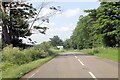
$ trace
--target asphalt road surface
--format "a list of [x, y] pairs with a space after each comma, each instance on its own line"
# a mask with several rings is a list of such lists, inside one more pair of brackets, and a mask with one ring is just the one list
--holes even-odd
[[22, 77], [25, 78], [94, 78], [92, 79], [101, 78], [118, 78], [118, 63], [114, 61], [107, 59], [91, 55], [82, 53], [74, 52], [66, 52], [56, 57], [50, 61], [46, 63], [40, 67], [32, 71], [24, 76]]

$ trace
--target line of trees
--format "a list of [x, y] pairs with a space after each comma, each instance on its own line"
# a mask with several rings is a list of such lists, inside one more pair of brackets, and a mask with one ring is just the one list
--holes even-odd
[[74, 31], [71, 37], [65, 41], [64, 42], [64, 47], [67, 48], [79, 49], [88, 48], [99, 47], [103, 46], [112, 47], [119, 47], [120, 45], [120, 1], [118, 2], [101, 2], [99, 7], [97, 9], [83, 10], [88, 13], [90, 13], [86, 16], [81, 15], [79, 18], [79, 20], [77, 24], [77, 26]]

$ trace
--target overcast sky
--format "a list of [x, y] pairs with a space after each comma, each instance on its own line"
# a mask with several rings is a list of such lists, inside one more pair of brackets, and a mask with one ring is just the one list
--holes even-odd
[[[49, 41], [49, 38], [51, 38], [56, 35], [57, 35], [63, 40], [70, 38], [70, 37], [76, 26], [80, 15], [87, 15], [87, 13], [84, 13], [84, 10], [97, 8], [99, 6], [99, 2], [96, 1], [98, 0], [91, 0], [91, 2], [87, 0], [84, 0], [84, 2], [79, 0], [78, 1], [77, 0], [73, 0], [77, 2], [52, 2], [47, 5], [42, 11], [42, 13], [44, 13], [45, 14], [50, 12], [49, 9], [50, 6], [61, 6], [61, 10], [63, 10], [62, 14], [58, 14], [53, 17], [50, 18], [50, 20], [49, 24], [47, 23], [43, 24], [49, 28], [48, 30], [47, 30], [45, 35], [41, 34], [34, 34], [31, 36], [32, 40], [37, 41], [37, 44], [39, 44], [43, 42], [44, 41]], [[38, 1], [34, 2], [30, 1], [29, 2], [33, 4], [34, 7], [36, 7], [41, 3]], [[34, 24], [37, 25], [41, 22], [38, 21]], [[23, 39], [23, 40], [25, 43], [28, 42], [27, 40]]]

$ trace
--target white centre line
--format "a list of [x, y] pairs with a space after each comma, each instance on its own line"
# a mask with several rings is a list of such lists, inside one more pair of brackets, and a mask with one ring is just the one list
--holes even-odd
[[92, 72], [88, 72], [92, 77], [93, 78], [96, 80], [98, 80], [96, 78]]
[[77, 58], [77, 56], [74, 57]]
[[79, 59], [78, 60], [82, 65], [84, 65]]

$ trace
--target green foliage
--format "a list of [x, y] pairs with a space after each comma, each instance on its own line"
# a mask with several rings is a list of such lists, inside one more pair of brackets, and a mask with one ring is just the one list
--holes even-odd
[[[36, 11], [35, 7], [34, 9], [31, 4], [26, 4], [22, 2], [6, 2], [8, 3], [3, 2], [2, 5], [3, 3], [2, 7], [3, 6], [5, 14], [3, 14], [2, 21], [3, 19], [3, 23], [5, 28], [3, 28], [3, 31], [6, 31], [1, 33], [4, 33], [2, 34], [3, 38], [3, 42], [6, 43], [13, 44], [13, 46], [20, 46], [18, 45], [22, 43], [22, 41], [23, 40], [19, 39], [19, 37], [23, 37], [23, 38], [31, 35], [33, 33], [31, 33], [29, 29], [28, 31], [29, 25], [28, 19], [30, 19], [34, 18], [34, 16], [38, 13], [34, 12]], [[9, 39], [10, 40], [9, 43], [7, 39], [6, 41], [6, 38]], [[6, 34], [8, 34], [7, 38], [6, 36]], [[27, 30], [27, 34], [26, 32]]]
[[92, 34], [93, 35], [91, 32], [94, 31], [90, 28], [92, 28], [92, 24], [91, 26], [92, 23], [89, 22], [90, 18], [89, 16], [85, 16], [85, 17], [81, 15], [77, 24], [77, 26], [74, 31], [72, 37], [71, 35], [72, 45], [74, 49], [77, 49], [90, 48], [93, 46], [94, 42], [95, 41], [93, 41], [95, 37], [93, 38]]
[[[24, 2], [18, 1], [15, 2], [13, 1], [10, 2], [2, 2], [1, 8], [0, 9], [2, 9], [2, 21], [4, 25], [1, 26], [3, 26], [2, 29], [2, 35], [3, 43], [8, 44], [13, 44], [14, 47], [19, 46], [19, 47], [23, 47], [22, 44], [22, 39], [19, 38], [24, 38], [29, 40], [30, 41], [29, 43], [35, 44], [36, 42], [37, 41], [32, 41], [32, 39], [31, 38], [27, 38], [27, 37], [32, 35], [33, 33], [34, 35], [33, 30], [40, 33], [45, 34], [45, 33], [48, 28], [44, 26], [42, 28], [41, 25], [42, 23], [47, 22], [49, 23], [49, 17], [53, 16], [57, 11], [61, 11], [59, 6], [57, 7], [55, 7], [53, 6], [49, 8], [52, 10], [52, 13], [48, 13], [47, 16], [48, 14], [47, 18], [46, 15], [42, 16], [42, 14], [40, 17], [40, 14], [43, 8], [45, 7], [46, 3], [47, 2], [42, 2], [38, 9], [34, 8], [32, 5], [32, 4]], [[38, 25], [34, 25], [34, 24], [38, 19], [41, 23]], [[0, 13], [1, 15], [1, 11]]]
[[[92, 21], [94, 24], [93, 26], [96, 31], [94, 31], [98, 34], [102, 34], [103, 36], [103, 42], [105, 45], [106, 46], [114, 47], [119, 45], [119, 42], [120, 38], [119, 34], [120, 28], [119, 30], [120, 26], [119, 28], [120, 24], [120, 1], [118, 2], [101, 2], [100, 6], [96, 9], [90, 10], [85, 10], [85, 12], [89, 12], [89, 16], [90, 16]], [[97, 28], [96, 26], [97, 24]]]
[[[3, 69], [2, 70], [2, 76], [3, 80], [6, 78], [19, 78], [24, 75], [24, 74], [29, 72], [39, 66], [50, 60], [56, 56], [63, 52], [64, 51], [56, 50], [53, 49], [51, 50], [54, 54], [45, 58], [40, 59], [24, 64], [20, 65], [16, 65], [9, 62], [3, 62], [3, 66], [1, 63], [0, 67], [1, 65]], [[12, 71], [12, 75], [11, 73]]]
[[62, 46], [63, 45], [63, 41], [57, 36], [52, 37], [54, 38], [50, 38], [50, 42], [53, 47], [58, 46]]
[[9, 62], [4, 62], [0, 64], [0, 68], [1, 67], [3, 71], [7, 71], [11, 66], [16, 66], [16, 65]]
[[[24, 74], [29, 72], [39, 66], [53, 58], [52, 56], [49, 57], [37, 60], [34, 61], [29, 63], [25, 64], [19, 66], [19, 65], [8, 67], [9, 68], [4, 70], [6, 71], [2, 71], [2, 76], [3, 80], [5, 79], [6, 80], [6, 78], [11, 78], [11, 79], [12, 80], [12, 78], [18, 78], [17, 79], [23, 76]], [[12, 74], [10, 73], [13, 72]]]
[[[79, 20], [75, 29], [71, 37], [70, 38], [71, 44], [69, 48], [79, 49], [92, 48], [105, 46], [112, 47], [119, 47], [120, 45], [120, 33], [119, 35], [120, 29], [120, 1], [118, 2], [101, 2], [99, 7], [96, 9], [85, 10], [85, 12], [86, 12], [90, 13], [86, 16], [82, 16], [82, 14], [79, 18]], [[67, 40], [63, 43], [65, 43], [66, 48], [68, 48], [68, 40]]]
[[113, 48], [109, 47], [103, 48], [105, 47], [97, 47], [99, 48], [87, 49], [80, 50], [76, 50], [74, 51], [79, 52], [88, 53], [89, 54], [98, 56], [110, 59], [117, 61], [118, 61], [118, 54], [119, 56], [118, 52], [118, 48]]
[[71, 41], [72, 40], [68, 39], [64, 41], [63, 44], [64, 48], [67, 49], [71, 48]]
[[39, 48], [38, 50], [36, 47], [32, 47], [27, 49], [21, 50], [19, 48], [15, 47], [12, 47], [11, 45], [9, 46], [4, 48], [2, 52], [2, 61], [4, 62], [8, 61], [6, 62], [12, 62], [10, 63], [19, 65], [23, 64], [28, 63], [35, 60], [42, 58], [44, 58], [48, 56], [48, 53], [44, 51], [44, 50]]
[[[26, 49], [18, 48], [19, 47], [14, 47], [11, 45], [6, 46], [8, 47], [4, 47], [2, 51], [1, 50], [2, 56], [0, 54], [0, 56], [2, 59], [2, 64], [1, 62], [0, 67], [2, 67], [2, 70], [6, 72], [7, 72], [13, 67], [19, 66], [35, 61], [39, 59], [43, 59], [51, 56], [51, 58], [59, 54], [57, 53], [61, 51], [59, 51], [51, 50], [50, 47], [51, 49], [51, 45], [49, 41], [48, 42], [44, 42], [38, 45], [33, 45], [33, 47], [30, 47]], [[19, 70], [18, 72], [20, 72]]]
[[49, 40], [48, 42], [44, 42], [38, 45], [34, 45], [35, 48], [38, 49], [44, 50], [49, 56], [50, 56], [54, 54], [50, 49], [52, 46]]

